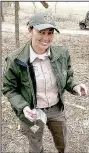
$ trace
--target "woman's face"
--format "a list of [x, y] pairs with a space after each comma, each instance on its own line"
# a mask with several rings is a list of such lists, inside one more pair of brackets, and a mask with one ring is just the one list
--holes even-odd
[[32, 46], [35, 52], [39, 54], [41, 54], [45, 52], [46, 52], [47, 49], [51, 44], [53, 40], [54, 34], [54, 29], [50, 28], [43, 30], [39, 31], [34, 28], [29, 32], [31, 32], [32, 40]]

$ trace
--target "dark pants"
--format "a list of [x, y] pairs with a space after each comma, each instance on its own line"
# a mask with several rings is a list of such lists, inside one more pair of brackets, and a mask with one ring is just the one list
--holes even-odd
[[[54, 107], [47, 109], [49, 110], [44, 110], [45, 114], [46, 112], [47, 118], [47, 124], [48, 128], [52, 134], [55, 145], [56, 149], [57, 147], [58, 152], [67, 153], [69, 153], [68, 141], [67, 136], [67, 131], [66, 120], [65, 116], [64, 111], [60, 111], [58, 105], [55, 105]], [[44, 126], [43, 122], [39, 121], [35, 124], [40, 127], [39, 128], [38, 130], [37, 127], [31, 127], [22, 122], [20, 124], [20, 128], [22, 133], [28, 137], [29, 145], [29, 153], [43, 153], [42, 137], [43, 135]], [[50, 150], [51, 152], [51, 147]]]

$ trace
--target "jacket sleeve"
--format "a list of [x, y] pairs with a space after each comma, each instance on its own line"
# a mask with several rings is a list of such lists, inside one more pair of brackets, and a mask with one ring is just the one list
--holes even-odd
[[6, 58], [6, 67], [4, 68], [3, 77], [3, 83], [2, 92], [8, 99], [8, 100], [11, 104], [12, 108], [15, 108], [17, 112], [21, 112], [22, 111], [24, 107], [29, 105], [21, 95], [18, 89], [19, 82], [18, 75], [19, 72], [14, 62], [13, 61], [12, 62], [10, 58]]
[[69, 92], [73, 94], [76, 94], [74, 90], [72, 89], [78, 84], [74, 82], [74, 75], [73, 77], [74, 72], [71, 65], [71, 59], [69, 54], [67, 50], [67, 77], [65, 89]]

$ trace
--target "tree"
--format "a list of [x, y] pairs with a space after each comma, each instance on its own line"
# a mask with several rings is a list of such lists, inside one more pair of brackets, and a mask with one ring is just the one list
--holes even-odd
[[4, 2], [1, 2], [1, 19], [3, 23], [5, 21], [3, 12], [3, 8], [2, 3]]
[[42, 5], [46, 8], [50, 7], [49, 6], [48, 3], [44, 1], [40, 1]]
[[16, 48], [19, 48], [20, 45], [19, 40], [19, 2], [17, 1], [15, 1], [15, 38], [16, 44]]
[[36, 13], [36, 7], [35, 2], [32, 2], [34, 6], [34, 13]]
[[[44, 7], [47, 9], [49, 7], [48, 3], [44, 1], [40, 1], [40, 2], [43, 6]], [[36, 6], [35, 2], [32, 2], [34, 6], [34, 13], [36, 13]]]
[[55, 14], [56, 12], [57, 2], [55, 2]]

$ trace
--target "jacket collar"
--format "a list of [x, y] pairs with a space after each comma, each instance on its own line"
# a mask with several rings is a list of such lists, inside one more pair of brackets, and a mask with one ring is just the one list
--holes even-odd
[[[28, 63], [27, 65], [30, 55], [30, 49], [31, 41], [28, 41], [25, 46], [21, 48], [19, 53], [15, 59], [14, 61], [19, 65], [21, 65], [25, 67], [27, 67]], [[56, 61], [59, 57], [60, 59], [60, 52], [58, 50], [60, 49], [56, 46], [51, 45], [50, 50], [50, 58], [52, 62]]]
[[61, 51], [59, 46], [53, 45], [52, 45], [50, 49], [51, 54], [50, 58], [52, 62], [53, 62], [60, 58], [61, 56]]
[[30, 47], [31, 41], [28, 41], [20, 50], [19, 48], [19, 52], [16, 57], [14, 61], [19, 65], [24, 66], [22, 67], [27, 67], [28, 63], [27, 65], [29, 59], [30, 53]]

